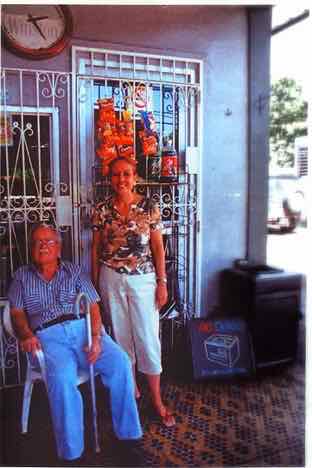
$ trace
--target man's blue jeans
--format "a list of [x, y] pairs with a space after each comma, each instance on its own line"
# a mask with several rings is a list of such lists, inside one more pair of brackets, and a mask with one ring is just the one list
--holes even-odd
[[[81, 394], [77, 386], [77, 372], [79, 368], [88, 369], [88, 363], [84, 349], [87, 345], [86, 324], [85, 319], [73, 321], [67, 321], [37, 332], [37, 336], [41, 343], [45, 356], [47, 375], [48, 393], [57, 448], [58, 456], [63, 459], [71, 460], [80, 457], [84, 449], [83, 403]], [[113, 426], [116, 436], [120, 439], [137, 439], [142, 436], [142, 432], [135, 398], [131, 363], [126, 353], [111, 339], [109, 335], [105, 334], [102, 339], [102, 351], [94, 366], [95, 371], [99, 373], [103, 384], [109, 389], [111, 410]]]

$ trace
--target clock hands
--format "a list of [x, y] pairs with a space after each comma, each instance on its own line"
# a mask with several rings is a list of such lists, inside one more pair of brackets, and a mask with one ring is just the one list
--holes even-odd
[[46, 19], [48, 19], [48, 16], [34, 17], [30, 14], [28, 14], [28, 18], [27, 22], [31, 22], [37, 30], [43, 39], [46, 40], [46, 38], [41, 29], [37, 23], [39, 21]]

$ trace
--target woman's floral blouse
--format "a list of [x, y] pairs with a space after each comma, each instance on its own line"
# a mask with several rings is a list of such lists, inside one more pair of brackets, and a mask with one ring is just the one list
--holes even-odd
[[127, 217], [120, 215], [112, 199], [100, 203], [95, 207], [93, 215], [93, 229], [100, 231], [101, 240], [99, 252], [99, 261], [120, 273], [135, 274], [143, 274], [155, 271], [150, 246], [150, 231], [162, 229], [161, 217], [157, 203], [150, 199], [146, 198], [142, 199], [131, 205], [129, 213]]

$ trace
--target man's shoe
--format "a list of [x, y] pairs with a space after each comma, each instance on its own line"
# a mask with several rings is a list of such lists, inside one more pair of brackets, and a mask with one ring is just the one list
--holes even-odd
[[80, 457], [75, 459], [69, 460], [62, 460], [61, 462], [61, 466], [64, 467], [77, 467], [82, 466], [82, 458]]
[[60, 460], [60, 466], [63, 467], [80, 467], [87, 466], [85, 456], [83, 453], [80, 457], [74, 459], [68, 460]]

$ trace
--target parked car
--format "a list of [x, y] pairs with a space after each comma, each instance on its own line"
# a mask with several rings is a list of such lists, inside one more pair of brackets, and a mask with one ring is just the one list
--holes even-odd
[[297, 175], [292, 174], [279, 174], [269, 176], [269, 197], [268, 212], [267, 227], [269, 232], [292, 232], [300, 223], [304, 221], [305, 215], [305, 195], [300, 186]]

